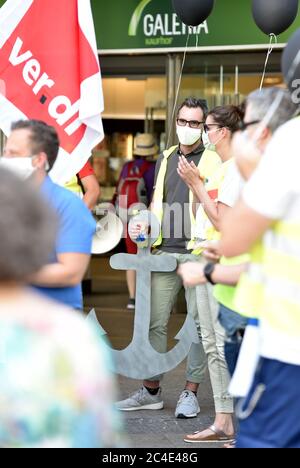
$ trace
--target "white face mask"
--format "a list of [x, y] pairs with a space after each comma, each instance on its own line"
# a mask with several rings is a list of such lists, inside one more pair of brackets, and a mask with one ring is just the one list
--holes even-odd
[[210, 150], [211, 145], [212, 146], [214, 146], [210, 141], [208, 133], [204, 131], [202, 135], [202, 139], [204, 147], [209, 150]]
[[0, 169], [2, 168], [7, 169], [11, 171], [22, 179], [24, 180], [29, 178], [35, 171], [36, 169], [32, 164], [32, 157], [10, 157], [12, 158], [6, 157], [1, 157], [0, 160]]
[[202, 132], [201, 128], [197, 129], [191, 128], [188, 126], [178, 126], [177, 124], [176, 128], [177, 134], [180, 144], [187, 146], [193, 146], [197, 141], [201, 139], [201, 136]]
[[209, 134], [207, 132], [203, 132], [202, 137], [203, 144], [205, 148], [206, 149], [210, 151], [216, 151], [216, 145], [221, 141], [223, 137], [221, 136], [216, 143], [212, 143], [210, 140]]

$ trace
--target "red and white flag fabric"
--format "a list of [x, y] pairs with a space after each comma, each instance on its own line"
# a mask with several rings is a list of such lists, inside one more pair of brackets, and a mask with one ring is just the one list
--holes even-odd
[[21, 119], [39, 119], [55, 127], [60, 137], [60, 150], [57, 162], [51, 172], [51, 177], [58, 183], [64, 184], [81, 169], [91, 155], [91, 151], [103, 138], [103, 129], [101, 115], [104, 109], [100, 69], [90, 0], [7, 0], [0, 10], [0, 128], [9, 135], [11, 122]]

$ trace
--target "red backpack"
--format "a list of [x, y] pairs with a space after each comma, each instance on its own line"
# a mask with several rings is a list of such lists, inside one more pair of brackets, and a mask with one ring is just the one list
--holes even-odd
[[117, 197], [116, 204], [118, 208], [124, 209], [128, 209], [134, 204], [141, 203], [148, 206], [149, 202], [147, 195], [146, 184], [145, 185], [144, 175], [151, 166], [151, 163], [145, 160], [140, 167], [137, 166], [136, 161], [131, 161], [128, 165], [127, 177], [121, 179], [118, 185], [117, 193]]

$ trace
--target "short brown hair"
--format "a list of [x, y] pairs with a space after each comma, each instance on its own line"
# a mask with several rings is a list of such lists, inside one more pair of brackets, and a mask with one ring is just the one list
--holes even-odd
[[242, 108], [237, 106], [231, 105], [226, 106], [220, 106], [216, 107], [208, 113], [208, 116], [212, 116], [215, 122], [222, 127], [228, 128], [232, 132], [236, 132], [239, 128], [239, 123], [243, 120], [244, 116], [244, 112]]
[[48, 262], [48, 258], [54, 246], [57, 224], [55, 215], [49, 210], [49, 206], [43, 201], [41, 196], [29, 181], [23, 181], [10, 171], [4, 169], [0, 169], [0, 247], [0, 282], [9, 281], [25, 281], [27, 277], [37, 271]]
[[51, 170], [57, 158], [58, 153], [59, 149], [59, 140], [58, 135], [54, 127], [50, 126], [43, 121], [35, 120], [21, 120], [12, 124], [11, 129], [12, 131], [17, 130], [28, 129], [31, 134], [30, 138], [30, 142], [32, 146], [32, 154], [43, 152], [47, 155], [49, 166], [49, 170]]
[[177, 112], [177, 116], [179, 115], [180, 111], [183, 107], [194, 108], [200, 108], [203, 112], [204, 116], [204, 120], [206, 117], [208, 112], [208, 108], [207, 101], [203, 99], [199, 99], [195, 97], [191, 96], [191, 97], [186, 98], [183, 102], [179, 107]]

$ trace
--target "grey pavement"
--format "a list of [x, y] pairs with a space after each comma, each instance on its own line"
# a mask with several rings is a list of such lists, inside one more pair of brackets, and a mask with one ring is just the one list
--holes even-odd
[[[201, 410], [197, 418], [182, 420], [175, 418], [174, 412], [178, 398], [184, 387], [185, 379], [185, 361], [165, 376], [162, 383], [164, 406], [164, 410], [123, 412], [125, 428], [132, 448], [183, 448], [195, 450], [201, 448], [219, 448], [223, 444], [188, 444], [183, 441], [184, 435], [195, 431], [204, 429], [213, 423], [214, 411], [212, 393], [208, 375], [204, 384], [199, 387], [198, 398]], [[92, 293], [85, 296], [85, 311], [95, 308], [98, 319], [103, 327], [107, 332], [112, 345], [116, 349], [124, 349], [130, 342], [132, 337], [134, 312], [125, 310], [128, 299], [124, 272], [116, 272], [110, 269], [107, 258], [100, 258], [92, 260]], [[181, 297], [175, 310], [172, 314], [169, 326], [169, 349], [173, 347], [176, 343], [173, 338], [179, 330], [185, 319], [185, 306], [183, 297]], [[141, 382], [118, 376], [119, 388], [119, 399], [125, 398], [141, 386]]]

